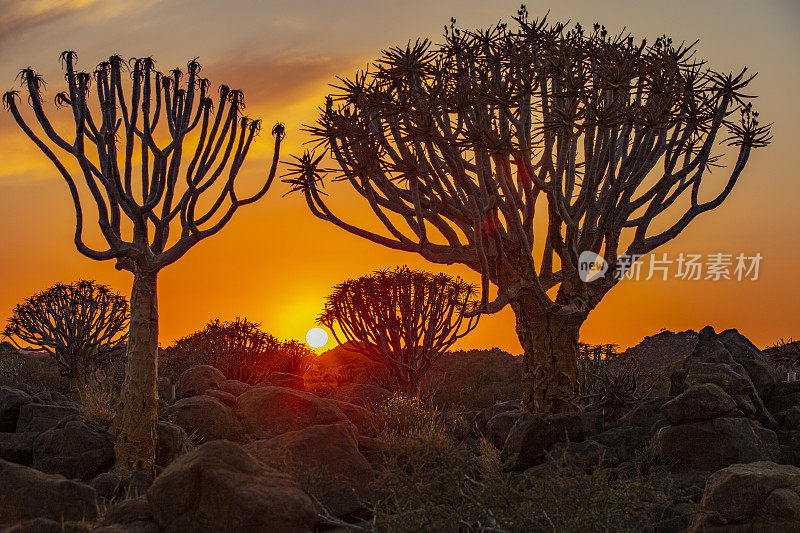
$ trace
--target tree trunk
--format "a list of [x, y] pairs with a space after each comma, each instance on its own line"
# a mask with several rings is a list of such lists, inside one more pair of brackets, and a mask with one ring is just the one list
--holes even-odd
[[527, 305], [517, 302], [512, 305], [516, 315], [516, 330], [524, 352], [522, 376], [522, 408], [544, 416], [559, 413], [579, 410], [579, 394], [577, 374], [579, 330], [584, 320], [584, 316], [568, 315], [555, 315], [544, 312], [531, 305]]
[[154, 473], [157, 412], [157, 357], [158, 335], [157, 286], [157, 272], [136, 270], [130, 303], [131, 315], [127, 352], [126, 373], [121, 393], [117, 416], [112, 427], [112, 433], [115, 439], [116, 471], [121, 472], [140, 470], [152, 475]]

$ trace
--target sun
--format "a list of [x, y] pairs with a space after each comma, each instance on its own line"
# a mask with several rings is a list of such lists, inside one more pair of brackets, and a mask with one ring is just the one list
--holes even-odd
[[314, 348], [318, 348], [322, 347], [326, 345], [328, 341], [328, 334], [324, 329], [320, 328], [312, 328], [307, 332], [306, 336], [306, 340], [309, 345]]

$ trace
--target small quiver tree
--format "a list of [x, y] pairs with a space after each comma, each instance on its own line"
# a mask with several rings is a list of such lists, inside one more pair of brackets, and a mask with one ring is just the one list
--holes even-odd
[[272, 335], [261, 330], [259, 324], [237, 317], [234, 321], [212, 320], [201, 330], [178, 340], [164, 351], [162, 365], [176, 375], [192, 365], [205, 364], [217, 368], [229, 379], [234, 379], [253, 385], [263, 382], [274, 372], [283, 372], [300, 375], [304, 373], [313, 353], [308, 347], [295, 340], [281, 341]]
[[778, 370], [785, 373], [788, 381], [795, 381], [797, 378], [797, 371], [800, 366], [800, 341], [793, 341], [791, 338], [787, 341], [780, 339], [773, 345], [764, 351], [771, 365]]
[[[581, 27], [530, 19], [523, 6], [512, 25], [500, 24], [485, 30], [465, 31], [451, 25], [439, 47], [424, 40], [387, 50], [365, 71], [342, 81], [323, 106], [317, 123], [306, 128], [336, 162], [336, 174], [321, 168], [322, 156], [307, 153], [297, 158], [286, 181], [304, 194], [312, 214], [349, 232], [389, 248], [417, 253], [433, 263], [465, 265], [482, 274], [481, 312], [494, 313], [510, 305], [516, 316], [516, 331], [524, 352], [522, 408], [546, 415], [578, 409], [578, 344], [581, 325], [634, 260], [671, 241], [698, 216], [719, 207], [731, 192], [754, 150], [770, 143], [770, 126], [761, 125], [745, 91], [754, 75], [715, 72], [694, 56], [693, 45], [679, 44], [664, 36], [649, 44], [625, 33], [613, 35], [597, 23], [590, 32]], [[337, 217], [321, 189], [329, 179], [347, 183], [386, 228], [378, 232]], [[603, 258], [609, 269], [586, 280], [580, 276], [585, 256]], [[725, 161], [716, 147], [725, 140], [734, 153]], [[710, 168], [732, 162], [724, 176]]]
[[[262, 122], [243, 116], [244, 102], [243, 92], [221, 84], [217, 98], [211, 98], [209, 81], [200, 76], [201, 66], [196, 60], [188, 61], [186, 73], [177, 68], [162, 74], [151, 57], [126, 61], [116, 55], [99, 64], [92, 73], [77, 71], [74, 51], [61, 54], [68, 89], [55, 95], [55, 106], [64, 108], [75, 129], [68, 141], [51, 121], [43, 99], [44, 80], [31, 68], [23, 69], [19, 76], [36, 121], [25, 120], [20, 110], [18, 90], [5, 92], [2, 100], [20, 128], [56, 167], [68, 186], [76, 213], [74, 241], [79, 252], [96, 261], [114, 260], [118, 269], [130, 271], [134, 277], [130, 301], [131, 311], [126, 370], [117, 415], [110, 430], [115, 441], [116, 470], [123, 471], [138, 469], [153, 473], [155, 462], [158, 327], [157, 278], [160, 270], [183, 257], [193, 245], [223, 229], [239, 207], [255, 202], [265, 195], [275, 176], [284, 129], [280, 123], [271, 130], [275, 138], [273, 157], [267, 176], [250, 196], [239, 196], [235, 181]], [[99, 249], [86, 244], [82, 231], [86, 206], [97, 213], [100, 233], [106, 244]], [[93, 84], [98, 105], [92, 106], [89, 94]]]
[[475, 299], [476, 289], [460, 279], [443, 274], [434, 274], [400, 267], [390, 271], [381, 271], [339, 284], [328, 297], [317, 322], [331, 330], [338, 343], [349, 342], [348, 347], [379, 363], [385, 365], [407, 395], [417, 395], [420, 381], [436, 360], [459, 339], [477, 327], [478, 315], [470, 313], [479, 305]]
[[23, 303], [16, 306], [3, 331], [4, 335], [18, 348], [23, 349], [23, 344], [45, 352], [55, 358], [58, 368], [62, 375], [74, 381], [80, 391], [84, 392], [95, 382], [97, 373], [112, 357], [122, 357], [127, 341], [129, 319], [128, 304], [124, 296], [112, 292], [110, 288], [92, 281], [81, 280], [70, 284], [59, 283], [26, 299]]

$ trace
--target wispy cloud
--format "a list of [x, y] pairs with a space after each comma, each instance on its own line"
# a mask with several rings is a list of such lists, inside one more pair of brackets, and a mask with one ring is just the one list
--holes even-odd
[[283, 106], [306, 98], [312, 93], [325, 91], [327, 84], [335, 80], [335, 75], [340, 75], [353, 68], [357, 61], [351, 58], [328, 56], [246, 56], [231, 54], [229, 59], [221, 60], [205, 65], [204, 74], [216, 85], [223, 83], [232, 87], [244, 90], [247, 104], [263, 107]]
[[129, 12], [135, 9], [139, 12], [156, 4], [160, 0], [0, 0], [0, 44], [7, 39], [44, 25], [67, 18], [79, 15], [92, 22], [111, 19]]

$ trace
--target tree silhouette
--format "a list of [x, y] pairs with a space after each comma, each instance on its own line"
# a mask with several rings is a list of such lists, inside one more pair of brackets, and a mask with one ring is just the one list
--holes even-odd
[[54, 356], [61, 374], [71, 379], [77, 379], [79, 388], [85, 388], [105, 362], [112, 357], [124, 353], [129, 320], [128, 304], [124, 296], [113, 293], [109, 287], [85, 279], [69, 284], [59, 283], [26, 299], [23, 303], [16, 306], [2, 333], [22, 350], [21, 342]]
[[[178, 68], [164, 75], [156, 70], [152, 58], [134, 59], [128, 62], [116, 55], [99, 64], [93, 73], [75, 71], [76, 53], [66, 51], [60, 56], [66, 72], [67, 90], [56, 95], [53, 103], [69, 109], [74, 126], [74, 137], [67, 141], [52, 125], [43, 105], [44, 80], [31, 68], [22, 70], [19, 77], [41, 132], [35, 133], [18, 108], [19, 92], [7, 91], [2, 99], [19, 126], [55, 166], [68, 185], [76, 213], [75, 243], [79, 252], [94, 260], [116, 260], [116, 267], [134, 273], [126, 374], [121, 395], [119, 412], [113, 423], [117, 468], [153, 471], [155, 454], [156, 396], [158, 325], [156, 286], [158, 271], [181, 258], [194, 244], [220, 231], [239, 207], [257, 201], [266, 193], [273, 180], [284, 130], [280, 123], [271, 130], [275, 137], [274, 154], [268, 177], [256, 194], [240, 198], [234, 188], [235, 180], [261, 123], [243, 116], [243, 93], [221, 84], [216, 106], [208, 93], [209, 81], [199, 76], [201, 66], [195, 59], [187, 63], [188, 77]], [[84, 206], [88, 200], [96, 207], [100, 231], [109, 248], [96, 250], [83, 242]], [[90, 110], [89, 89], [94, 82], [98, 105], [95, 114]], [[127, 92], [122, 81], [129, 70], [132, 86]], [[75, 161], [70, 169], [61, 157]], [[190, 160], [182, 170], [183, 158]], [[180, 233], [169, 232], [176, 225]]]
[[379, 271], [369, 275], [346, 281], [336, 287], [326, 300], [324, 308], [317, 321], [331, 330], [339, 343], [344, 344], [337, 334], [337, 328], [349, 343], [347, 347], [385, 365], [407, 394], [417, 394], [420, 380], [441, 355], [457, 341], [475, 328], [479, 315], [465, 316], [477, 306], [475, 288], [459, 279], [443, 274], [435, 275], [402, 267], [391, 271]]
[[282, 372], [302, 375], [314, 353], [304, 344], [295, 340], [281, 341], [272, 335], [261, 330], [258, 324], [251, 322], [246, 319], [237, 318], [233, 321], [212, 320], [201, 330], [180, 339], [164, 351], [164, 364], [177, 373], [195, 364], [206, 364], [221, 370], [227, 378], [241, 381], [253, 385], [263, 382], [274, 372]]
[[[770, 142], [769, 126], [761, 126], [743, 90], [755, 76], [717, 73], [693, 57], [692, 45], [676, 44], [664, 36], [650, 45], [627, 34], [613, 35], [597, 24], [592, 31], [530, 19], [522, 6], [514, 30], [502, 24], [477, 32], [445, 27], [444, 43], [436, 48], [425, 40], [388, 50], [364, 72], [342, 81], [308, 130], [342, 170], [333, 179], [346, 181], [367, 203], [386, 231], [377, 233], [336, 217], [320, 189], [332, 174], [322, 166], [322, 156], [311, 151], [296, 159], [285, 182], [304, 194], [312, 214], [347, 231], [393, 249], [419, 253], [433, 263], [463, 263], [482, 275], [481, 312], [493, 313], [510, 304], [516, 315], [517, 333], [525, 354], [523, 369], [523, 407], [546, 415], [577, 408], [578, 331], [590, 312], [616, 283], [630, 258], [644, 255], [676, 237], [697, 216], [718, 207], [729, 195], [754, 149]], [[711, 167], [722, 164], [714, 146], [724, 137], [737, 153], [730, 174], [713, 196], [706, 191]], [[583, 252], [597, 253], [610, 265], [605, 274], [583, 281], [578, 264]]]

